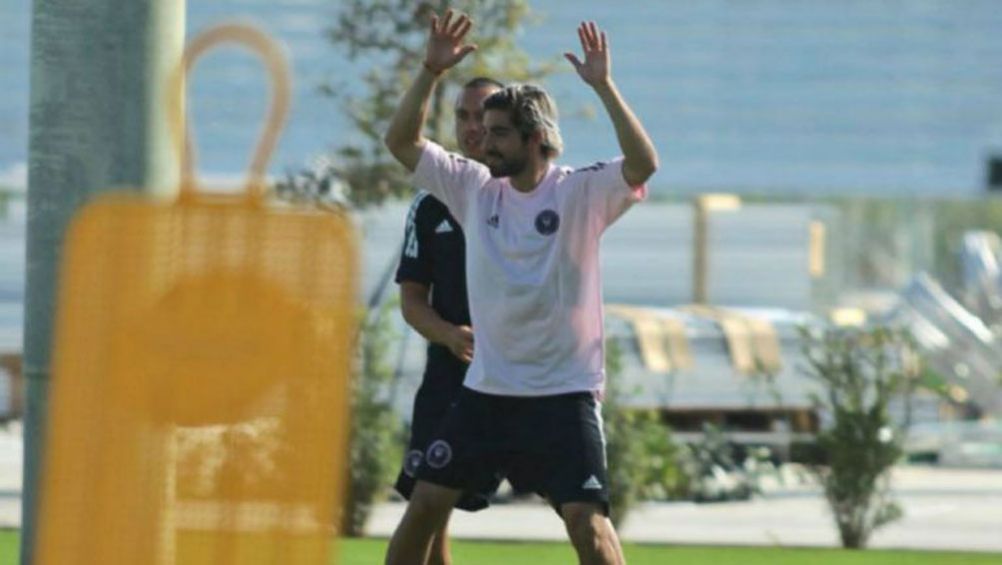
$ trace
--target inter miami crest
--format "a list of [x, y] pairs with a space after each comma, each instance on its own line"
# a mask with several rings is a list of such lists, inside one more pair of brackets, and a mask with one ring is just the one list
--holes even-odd
[[421, 465], [424, 459], [424, 453], [420, 450], [416, 449], [408, 452], [405, 458], [403, 469], [405, 474], [411, 478], [415, 478], [418, 469]]
[[429, 466], [435, 469], [440, 469], [446, 466], [452, 460], [452, 448], [445, 440], [437, 440], [428, 447], [426, 454], [425, 460]]
[[554, 210], [546, 209], [539, 213], [535, 220], [535, 226], [538, 232], [543, 235], [550, 235], [554, 233], [558, 230], [560, 221], [559, 216]]

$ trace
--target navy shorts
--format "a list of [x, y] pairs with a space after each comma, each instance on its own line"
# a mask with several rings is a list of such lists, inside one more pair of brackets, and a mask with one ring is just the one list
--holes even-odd
[[420, 480], [466, 492], [475, 492], [505, 476], [517, 477], [517, 489], [534, 491], [544, 496], [559, 513], [562, 505], [571, 502], [595, 503], [608, 515], [608, 484], [605, 445], [599, 404], [591, 391], [540, 397], [519, 397], [490, 395], [463, 388], [456, 403], [430, 442], [416, 471], [416, 477]]
[[[442, 425], [462, 390], [462, 386], [435, 386], [435, 383], [449, 383], [446, 379], [426, 379], [415, 396], [411, 427], [411, 435], [403, 463], [394, 487], [404, 498], [409, 500], [416, 482], [416, 472], [423, 462], [425, 453], [433, 440], [435, 434]], [[497, 491], [501, 481], [501, 476], [489, 478], [465, 491], [455, 506], [461, 510], [476, 511], [487, 507], [491, 498]], [[458, 382], [463, 378], [460, 374]]]

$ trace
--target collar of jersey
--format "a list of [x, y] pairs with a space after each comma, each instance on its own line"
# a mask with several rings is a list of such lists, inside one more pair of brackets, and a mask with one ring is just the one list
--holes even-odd
[[522, 192], [514, 188], [511, 184], [510, 177], [506, 178], [506, 191], [514, 197], [512, 198], [528, 200], [536, 197], [539, 193], [539, 188], [547, 183], [552, 175], [556, 174], [558, 167], [551, 162], [546, 173], [539, 183], [529, 192]]

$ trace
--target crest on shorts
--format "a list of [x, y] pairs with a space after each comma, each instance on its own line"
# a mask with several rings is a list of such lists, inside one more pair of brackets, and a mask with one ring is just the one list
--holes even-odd
[[436, 469], [440, 469], [446, 466], [452, 460], [452, 448], [445, 440], [437, 440], [428, 447], [426, 454], [426, 461], [429, 466]]
[[556, 232], [559, 227], [560, 221], [559, 215], [553, 209], [547, 209], [540, 212], [535, 219], [535, 226], [538, 232], [543, 235], [550, 235]]
[[408, 452], [405, 457], [404, 462], [403, 470], [406, 475], [412, 478], [416, 476], [417, 469], [419, 468], [424, 458], [424, 453], [420, 450], [416, 449]]

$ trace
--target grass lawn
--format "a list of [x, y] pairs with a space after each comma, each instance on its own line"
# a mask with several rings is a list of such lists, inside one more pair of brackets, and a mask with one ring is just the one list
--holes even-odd
[[[870, 550], [865, 552], [823, 549], [746, 548], [720, 547], [695, 547], [627, 544], [624, 549], [629, 565], [636, 565], [865, 565], [999, 565], [1002, 561], [1002, 554], [993, 554], [896, 551]], [[453, 558], [456, 565], [504, 565], [514, 563], [529, 565], [571, 565], [577, 562], [568, 543], [509, 543], [463, 542], [453, 544]], [[382, 563], [386, 539], [344, 540], [340, 565], [370, 565]]]
[[[625, 549], [628, 562], [632, 565], [664, 565], [668, 564], [703, 565], [961, 565], [997, 565], [1002, 562], [1002, 554], [879, 550], [849, 551], [834, 549], [804, 549], [666, 546], [628, 544]], [[576, 562], [568, 544], [557, 543], [456, 542], [453, 549], [454, 561], [459, 565], [507, 565], [515, 562], [530, 565], [568, 565]], [[375, 565], [381, 563], [387, 542], [383, 539], [353, 539], [341, 541], [341, 558], [338, 565]], [[0, 531], [0, 565], [17, 564], [19, 531], [11, 530]]]

